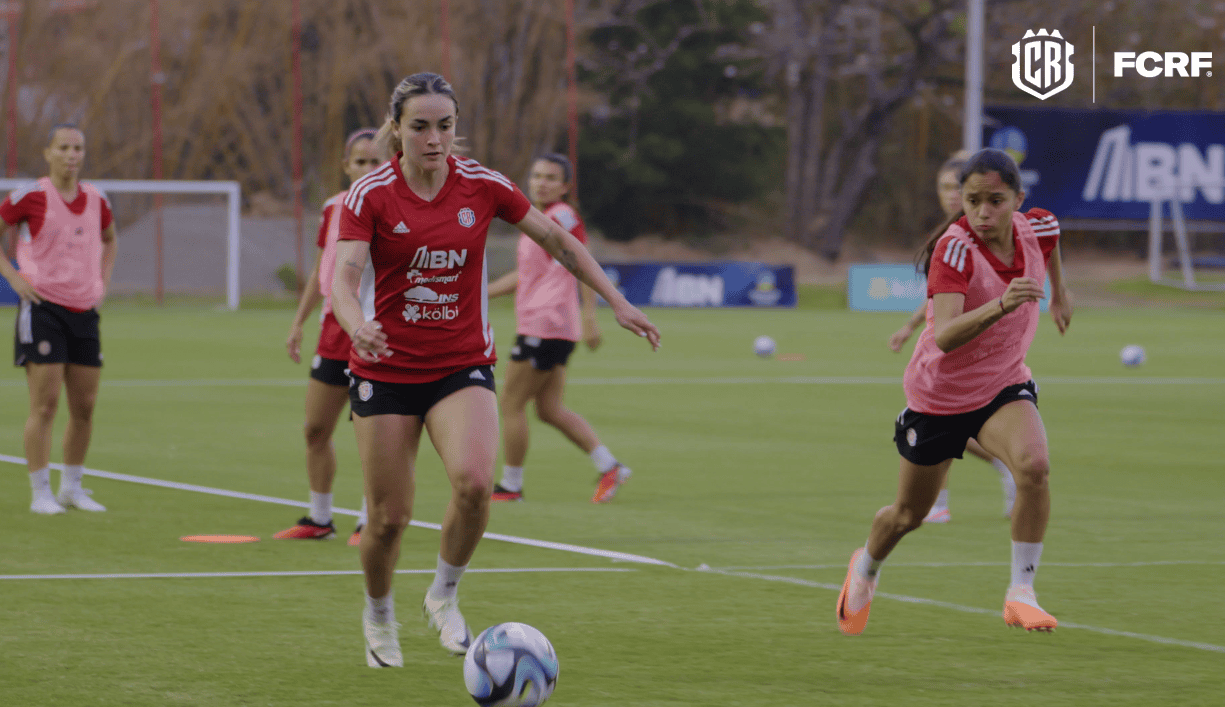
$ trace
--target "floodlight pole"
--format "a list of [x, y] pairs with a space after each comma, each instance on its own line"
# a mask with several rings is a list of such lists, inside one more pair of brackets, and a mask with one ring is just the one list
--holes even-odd
[[295, 228], [294, 238], [296, 263], [295, 276], [295, 292], [299, 294], [306, 285], [304, 276], [303, 229], [304, 225], [303, 166], [303, 131], [302, 118], [303, 102], [301, 56], [301, 13], [300, 0], [291, 0], [292, 84], [292, 193]]
[[17, 137], [16, 94], [19, 45], [18, 34], [21, 19], [22, 3], [10, 3], [6, 15], [8, 30], [7, 71], [5, 93], [5, 113], [6, 129], [8, 138], [7, 143], [6, 176], [14, 177], [17, 170], [18, 161], [17, 154]]
[[[161, 74], [160, 59], [159, 0], [150, 0], [150, 68], [152, 143], [152, 179], [159, 180], [163, 178], [162, 147], [161, 88], [165, 77]], [[164, 196], [158, 192], [154, 197], [155, 274], [155, 300], [158, 305], [164, 304], [164, 250], [162, 209]]]
[[573, 169], [571, 190], [572, 198], [577, 200], [578, 192], [578, 128], [575, 30], [574, 0], [565, 0], [566, 38], [567, 100], [568, 147], [569, 156]]
[[441, 63], [443, 76], [449, 81], [453, 81], [451, 62], [450, 14], [450, 4], [449, 0], [440, 0], [440, 15]]
[[982, 148], [983, 73], [983, 40], [985, 21], [985, 0], [968, 0], [966, 32], [964, 116], [963, 121], [963, 149], [975, 153]]

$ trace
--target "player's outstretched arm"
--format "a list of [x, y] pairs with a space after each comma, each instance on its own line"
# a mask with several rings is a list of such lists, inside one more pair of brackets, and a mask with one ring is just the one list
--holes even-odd
[[337, 262], [332, 291], [332, 304], [334, 313], [341, 326], [350, 337], [353, 347], [362, 359], [369, 362], [377, 362], [381, 357], [392, 355], [381, 325], [375, 320], [366, 321], [362, 311], [359, 295], [361, 276], [369, 257], [369, 243], [364, 241], [342, 240], [337, 243]]
[[101, 237], [103, 245], [101, 259], [101, 267], [104, 286], [103, 297], [108, 293], [117, 256], [117, 230], [115, 224], [111, 223], [107, 228], [102, 231]]
[[889, 338], [889, 346], [892, 351], [899, 352], [901, 348], [917, 328], [921, 326], [925, 319], [926, 315], [927, 302], [925, 300], [913, 313], [910, 319], [898, 330]]
[[1056, 245], [1048, 260], [1048, 273], [1052, 288], [1052, 295], [1049, 307], [1050, 313], [1060, 333], [1064, 334], [1069, 326], [1074, 310], [1073, 299], [1070, 292], [1067, 288], [1063, 275], [1060, 246]]
[[620, 325], [641, 336], [646, 337], [654, 350], [660, 346], [660, 336], [658, 328], [637, 308], [630, 304], [611, 282], [583, 244], [558, 224], [533, 206], [521, 221], [514, 225], [540, 245], [582, 282], [596, 291], [609, 303]]
[[933, 294], [933, 331], [935, 344], [943, 353], [948, 353], [971, 341], [1006, 314], [1014, 311], [1024, 303], [1039, 301], [1044, 294], [1042, 285], [1033, 278], [1022, 277], [1011, 280], [1002, 297], [994, 299], [971, 311], [963, 312], [965, 295], [954, 291]]
[[508, 295], [513, 293], [517, 290], [518, 278], [517, 270], [512, 270], [489, 284], [488, 291], [488, 295], [490, 298]]

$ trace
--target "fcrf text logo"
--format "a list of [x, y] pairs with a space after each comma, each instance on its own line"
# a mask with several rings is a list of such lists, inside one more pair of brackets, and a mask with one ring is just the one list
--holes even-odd
[[1181, 52], [1166, 52], [1144, 51], [1137, 55], [1135, 52], [1114, 52], [1114, 77], [1124, 76], [1124, 69], [1131, 68], [1142, 77], [1152, 78], [1163, 75], [1170, 78], [1176, 74], [1181, 77], [1201, 77], [1201, 69], [1207, 69], [1203, 76], [1212, 77], [1212, 52], [1193, 52], [1189, 54]]
[[1012, 45], [1013, 61], [1013, 81], [1017, 87], [1039, 99], [1044, 100], [1067, 88], [1074, 78], [1074, 66], [1071, 58], [1074, 52], [1073, 44], [1065, 41], [1058, 30], [1050, 32], [1041, 28], [1037, 33], [1028, 29], [1022, 40]]

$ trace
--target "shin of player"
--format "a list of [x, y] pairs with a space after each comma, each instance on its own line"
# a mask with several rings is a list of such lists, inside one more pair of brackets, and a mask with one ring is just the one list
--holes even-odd
[[[332, 488], [337, 466], [332, 436], [348, 397], [349, 379], [347, 373], [351, 342], [332, 311], [331, 295], [340, 217], [340, 206], [347, 193], [347, 189], [328, 199], [324, 205], [317, 240], [318, 251], [315, 263], [299, 302], [286, 343], [288, 355], [296, 363], [300, 362], [304, 322], [317, 305], [322, 304], [320, 335], [311, 367], [306, 396], [304, 433], [306, 445], [306, 461], [310, 492], [310, 511], [293, 526], [274, 535], [278, 538], [323, 539], [334, 537]], [[346, 140], [342, 166], [351, 184], [373, 170], [386, 159], [375, 143], [376, 129], [368, 128], [355, 131]], [[361, 515], [348, 544], [357, 546], [366, 518], [366, 502], [363, 496]], [[368, 279], [374, 274], [368, 269]]]
[[[503, 428], [504, 464], [501, 481], [494, 486], [493, 501], [515, 501], [523, 499], [523, 474], [529, 439], [527, 407], [531, 401], [540, 420], [555, 428], [589, 456], [598, 473], [593, 503], [609, 502], [632, 473], [629, 468], [621, 464], [600, 441], [588, 421], [563, 403], [568, 361], [580, 339], [594, 352], [603, 340], [596, 320], [596, 296], [590, 287], [577, 283], [574, 276], [526, 233], [519, 238], [516, 268], [489, 285], [490, 297], [514, 293], [517, 334], [500, 399]], [[544, 154], [533, 163], [528, 190], [534, 205], [584, 244], [587, 240], [584, 224], [574, 207], [565, 200], [572, 184], [573, 168], [568, 158], [559, 154]]]
[[[482, 535], [488, 519], [498, 420], [492, 365], [496, 360], [486, 297], [485, 246], [488, 226], [494, 216], [516, 225], [609, 300], [620, 324], [658, 345], [658, 330], [618, 293], [589, 254], [575, 238], [534, 208], [508, 178], [475, 162], [451, 155], [459, 106], [452, 88], [440, 75], [423, 73], [406, 77], [392, 93], [387, 121], [379, 133], [398, 151], [394, 159], [354, 183], [343, 201], [332, 298], [336, 317], [352, 340], [350, 401], [370, 515], [360, 543], [367, 602], [363, 617], [368, 666], [402, 666], [391, 583], [402, 535], [411, 518], [415, 480], [415, 459], [424, 431], [439, 455], [451, 486], [451, 498], [445, 511], [436, 573], [421, 608], [445, 649], [462, 655], [473, 637], [458, 607], [458, 585]], [[374, 268], [374, 310], [364, 311], [358, 297], [359, 278], [368, 261]]]
[[[70, 507], [97, 512], [106, 510], [81, 485], [84, 461], [91, 440], [93, 416], [102, 366], [98, 307], [107, 293], [117, 252], [116, 232], [109, 203], [99, 189], [78, 180], [85, 156], [85, 137], [79, 128], [63, 123], [52, 128], [44, 153], [50, 175], [13, 192], [0, 205], [2, 227], [21, 226], [16, 255], [20, 272], [12, 267], [7, 258], [0, 257], [0, 271], [21, 299], [16, 325], [15, 365], [25, 367], [30, 406], [24, 432], [24, 446], [32, 491], [31, 512], [55, 515]], [[53, 423], [63, 387], [69, 413], [63, 444], [63, 468], [59, 493], [51, 494], [49, 471]]]
[[908, 404], [895, 421], [895, 443], [902, 459], [897, 500], [876, 514], [866, 546], [855, 551], [835, 609], [839, 626], [846, 635], [864, 631], [881, 564], [905, 534], [919, 527], [935, 499], [952, 459], [961, 457], [967, 440], [975, 437], [989, 453], [1001, 459], [1014, 474], [1018, 498], [1012, 516], [1012, 571], [1003, 611], [1006, 624], [1033, 630], [1052, 630], [1057, 620], [1039, 607], [1033, 587], [1050, 510], [1048, 442], [1037, 406], [1038, 389], [1024, 360], [1037, 330], [1043, 277], [1049, 273], [1053, 291], [1050, 310], [1060, 334], [1066, 331], [1072, 314], [1071, 299], [1065, 287], [1058, 248], [1059, 226], [1054, 216], [1041, 208], [1019, 213], [1024, 197], [1016, 165], [1006, 153], [990, 149], [974, 154], [960, 173], [964, 214], [933, 235], [923, 254], [928, 278], [931, 326], [923, 330], [903, 380]]

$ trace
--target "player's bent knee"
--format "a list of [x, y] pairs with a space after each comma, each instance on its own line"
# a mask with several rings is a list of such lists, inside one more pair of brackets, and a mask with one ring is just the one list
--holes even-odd
[[304, 434], [306, 442], [309, 446], [320, 446], [325, 445], [331, 440], [332, 432], [332, 428], [326, 425], [308, 422], [304, 427]]
[[55, 418], [58, 408], [58, 402], [55, 398], [48, 401], [41, 401], [33, 406], [31, 410], [31, 416], [45, 424], [50, 424]]
[[919, 528], [922, 524], [926, 513], [921, 513], [913, 508], [904, 506], [896, 509], [893, 520], [894, 532], [898, 534], [904, 534]]
[[397, 537], [409, 526], [410, 514], [405, 506], [397, 504], [389, 506], [369, 508], [367, 529], [362, 532], [372, 532], [375, 537], [385, 540], [389, 540]]
[[1024, 451], [1016, 462], [1017, 468], [1013, 470], [1018, 486], [1043, 487], [1047, 486], [1050, 469], [1049, 456], [1045, 450], [1032, 449]]
[[477, 507], [488, 505], [493, 488], [492, 472], [485, 470], [478, 471], [474, 470], [454, 475], [452, 484], [453, 496], [458, 503], [466, 506]]

